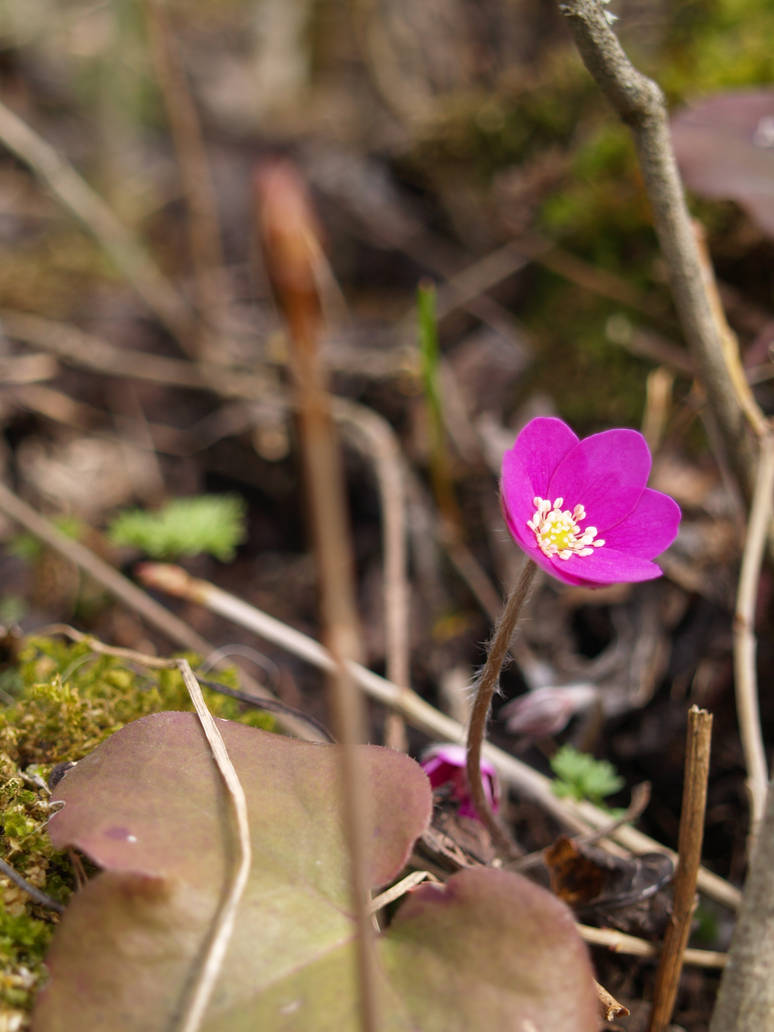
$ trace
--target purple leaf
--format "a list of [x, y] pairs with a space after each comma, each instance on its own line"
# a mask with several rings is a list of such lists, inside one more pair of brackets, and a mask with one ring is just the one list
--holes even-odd
[[[66, 806], [50, 820], [55, 844], [77, 846], [107, 868], [77, 893], [58, 927], [47, 962], [52, 976], [32, 1015], [34, 1032], [159, 1032], [173, 1025], [217, 907], [227, 862], [223, 791], [195, 716], [166, 712], [129, 724], [78, 764], [57, 786], [56, 795]], [[305, 743], [219, 720], [223, 737], [246, 792], [254, 856], [252, 871], [220, 977], [202, 1028], [210, 1032], [246, 1029], [352, 1032], [359, 1027], [348, 860], [338, 799], [338, 747]], [[516, 875], [485, 869], [455, 876], [444, 889], [418, 890], [404, 903], [392, 925], [377, 938], [378, 990], [385, 1032], [499, 1028], [570, 1028], [583, 1032], [596, 1030], [596, 1007], [589, 959], [565, 906], [549, 894]], [[430, 815], [430, 787], [420, 767], [402, 754], [374, 747], [362, 747], [363, 787], [372, 805], [368, 853], [372, 885], [382, 885], [399, 873]]]
[[701, 197], [733, 200], [740, 204], [767, 235], [774, 236], [774, 88], [716, 94], [679, 111], [673, 118], [671, 124], [673, 144], [680, 169], [687, 186]]

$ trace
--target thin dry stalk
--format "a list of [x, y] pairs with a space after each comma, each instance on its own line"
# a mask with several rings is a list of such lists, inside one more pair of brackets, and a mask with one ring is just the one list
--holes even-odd
[[232, 867], [226, 876], [226, 881], [219, 905], [211, 926], [201, 962], [177, 1023], [178, 1032], [195, 1032], [200, 1028], [219, 977], [238, 914], [238, 910], [250, 873], [252, 854], [247, 806], [244, 790], [231, 760], [215, 720], [207, 708], [201, 689], [187, 660], [178, 658], [174, 664], [180, 670], [226, 790], [236, 848]]
[[599, 983], [595, 981], [595, 985], [601, 1017], [607, 1022], [611, 1022], [620, 1017], [626, 1017], [631, 1013], [629, 1009], [616, 1000], [608, 990]]
[[683, 794], [678, 843], [678, 864], [675, 877], [672, 916], [665, 935], [656, 975], [653, 1004], [648, 1032], [664, 1032], [669, 1025], [676, 998], [685, 950], [690, 932], [701, 858], [711, 742], [712, 715], [693, 705], [689, 710]]
[[[615, 953], [653, 959], [657, 959], [659, 952], [656, 945], [643, 939], [609, 928], [600, 928], [582, 925], [575, 925], [579, 933], [588, 944], [606, 948]], [[727, 962], [727, 955], [723, 952], [690, 948], [686, 948], [683, 955], [683, 964], [713, 969], [723, 969]]]
[[163, 324], [186, 350], [190, 345], [192, 325], [189, 311], [180, 297], [161, 272], [150, 255], [139, 242], [120, 222], [103, 200], [59, 153], [0, 101], [0, 141], [38, 176], [62, 205], [80, 221], [112, 259], [116, 266]]
[[608, 23], [603, 5], [596, 0], [559, 0], [559, 10], [564, 14], [586, 67], [632, 134], [653, 215], [654, 226], [667, 267], [669, 281], [683, 331], [693, 354], [713, 414], [722, 435], [727, 456], [745, 496], [751, 498], [756, 478], [756, 448], [745, 410], [739, 405], [727, 359], [729, 342], [717, 320], [707, 285], [707, 265], [702, 261], [671, 144], [665, 102], [660, 88], [633, 67]]
[[477, 814], [486, 826], [497, 849], [505, 856], [519, 855], [519, 851], [493, 812], [484, 789], [481, 767], [482, 746], [486, 733], [486, 725], [493, 696], [499, 684], [499, 679], [522, 608], [529, 594], [538, 568], [532, 560], [526, 558], [516, 583], [507, 600], [490, 645], [485, 665], [476, 683], [467, 736], [467, 758], [466, 771], [472, 802]]
[[774, 895], [774, 781], [769, 787], [767, 802], [750, 865], [737, 924], [730, 947], [729, 960], [723, 975], [716, 1005], [711, 1019], [709, 1032], [771, 1032], [774, 1027]]
[[360, 636], [354, 587], [353, 560], [342, 463], [320, 351], [321, 309], [316, 273], [320, 263], [319, 231], [304, 187], [292, 166], [278, 162], [261, 171], [256, 180], [261, 234], [268, 273], [290, 331], [292, 374], [296, 399], [304, 473], [318, 574], [323, 632], [334, 664], [329, 681], [335, 725], [342, 745], [341, 766], [344, 821], [349, 851], [361, 1028], [366, 1032], [376, 1032], [380, 1026], [377, 995], [377, 979], [373, 935], [367, 903], [369, 892], [367, 846], [369, 815], [357, 745], [365, 739], [365, 705], [349, 665], [358, 657]]
[[729, 325], [724, 311], [715, 276], [703, 226], [695, 221], [693, 225], [697, 246], [698, 255], [704, 274], [704, 282], [712, 312], [721, 337], [723, 348], [723, 356], [727, 372], [729, 386], [736, 396], [737, 403], [755, 434], [760, 437], [768, 431], [768, 423], [755, 398], [739, 353], [738, 338]]
[[[196, 602], [301, 658], [320, 670], [333, 670], [333, 659], [328, 651], [316, 641], [207, 581], [192, 577], [179, 566], [146, 562], [137, 571], [138, 578], [153, 589]], [[552, 792], [552, 781], [508, 753], [488, 743], [484, 743], [483, 755], [494, 764], [504, 782], [535, 801], [566, 826], [585, 833], [590, 829], [603, 829], [617, 842], [632, 852], [662, 851], [676, 860], [676, 853], [629, 825], [610, 830], [610, 816], [590, 803], [561, 799]], [[359, 664], [353, 663], [349, 665], [353, 677], [364, 692], [381, 705], [399, 708], [408, 723], [433, 738], [453, 742], [464, 742], [465, 730], [461, 724], [442, 713], [410, 690], [405, 691]], [[739, 906], [741, 895], [730, 883], [702, 867], [699, 876], [699, 886], [708, 896], [733, 909]]]
[[[380, 416], [362, 406], [351, 406], [339, 398], [337, 405], [340, 420], [354, 431], [353, 439], [363, 447], [374, 465], [379, 491], [382, 520], [386, 671], [387, 679], [405, 690], [410, 686], [410, 653], [408, 628], [409, 606], [404, 482], [400, 450], [395, 435], [387, 422]], [[385, 721], [385, 746], [404, 752], [408, 749], [405, 722], [398, 711], [389, 711]]]
[[765, 807], [768, 779], [766, 756], [760, 720], [756, 666], [755, 612], [762, 561], [767, 535], [770, 531], [774, 490], [774, 434], [769, 434], [761, 439], [760, 466], [751, 508], [739, 579], [733, 629], [736, 705], [747, 775], [746, 784], [749, 796], [751, 816], [750, 836], [753, 842]]
[[224, 266], [216, 198], [199, 119], [186, 76], [166, 15], [163, 0], [143, 0], [152, 58], [172, 135], [188, 210], [189, 243], [196, 290], [196, 307], [206, 322], [198, 353], [204, 357], [212, 348], [207, 346], [208, 333], [219, 328], [222, 324], [225, 305], [225, 287]]
[[412, 889], [426, 880], [438, 881], [430, 872], [423, 870], [416, 870], [411, 872], [402, 879], [371, 900], [369, 910], [373, 914], [401, 898]]

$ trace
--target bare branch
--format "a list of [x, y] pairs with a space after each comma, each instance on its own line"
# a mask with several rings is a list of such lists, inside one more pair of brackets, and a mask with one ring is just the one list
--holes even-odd
[[765, 811], [754, 850], [738, 919], [709, 1032], [771, 1032], [774, 1013], [774, 870], [774, 786], [770, 783]]
[[[609, 25], [600, 0], [566, 0], [558, 5], [567, 21], [585, 65], [623, 121], [631, 130], [653, 216], [654, 226], [668, 270], [670, 286], [686, 340], [692, 352], [714, 416], [720, 430], [731, 467], [747, 500], [752, 496], [756, 477], [756, 439], [733, 387], [734, 373], [728, 362], [729, 343], [716, 316], [708, 283], [709, 266], [703, 263], [684, 195], [671, 142], [664, 98], [659, 86], [634, 68]], [[763, 417], [757, 412], [756, 425]]]

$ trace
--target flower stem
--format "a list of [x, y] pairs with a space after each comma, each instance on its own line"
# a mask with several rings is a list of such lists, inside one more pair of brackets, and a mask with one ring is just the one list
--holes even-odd
[[522, 607], [528, 596], [537, 570], [536, 564], [528, 558], [522, 567], [516, 584], [506, 602], [495, 631], [484, 667], [476, 685], [476, 692], [471, 712], [467, 741], [467, 764], [466, 769], [472, 802], [477, 814], [487, 828], [498, 851], [508, 855], [517, 854], [517, 848], [491, 809], [484, 788], [481, 773], [481, 753], [491, 701], [499, 682], [499, 678]]

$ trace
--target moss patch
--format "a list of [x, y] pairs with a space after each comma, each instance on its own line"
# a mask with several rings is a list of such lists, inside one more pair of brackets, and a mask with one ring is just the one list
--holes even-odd
[[[54, 851], [45, 832], [49, 811], [47, 780], [55, 764], [80, 759], [122, 726], [151, 712], [193, 709], [179, 672], [131, 669], [125, 660], [93, 654], [86, 643], [72, 644], [52, 639], [28, 639], [13, 677], [4, 678], [4, 695], [14, 700], [0, 711], [0, 843], [3, 858], [30, 883], [64, 904], [76, 886], [73, 866], [68, 855]], [[57, 914], [31, 901], [24, 891], [0, 874], [0, 1027], [24, 1029], [35, 992], [44, 978], [43, 957], [56, 924]], [[257, 710], [245, 711], [240, 703], [204, 687], [206, 702], [215, 715], [272, 730], [274, 718]], [[219, 672], [218, 679], [230, 686], [236, 686], [235, 675]]]

